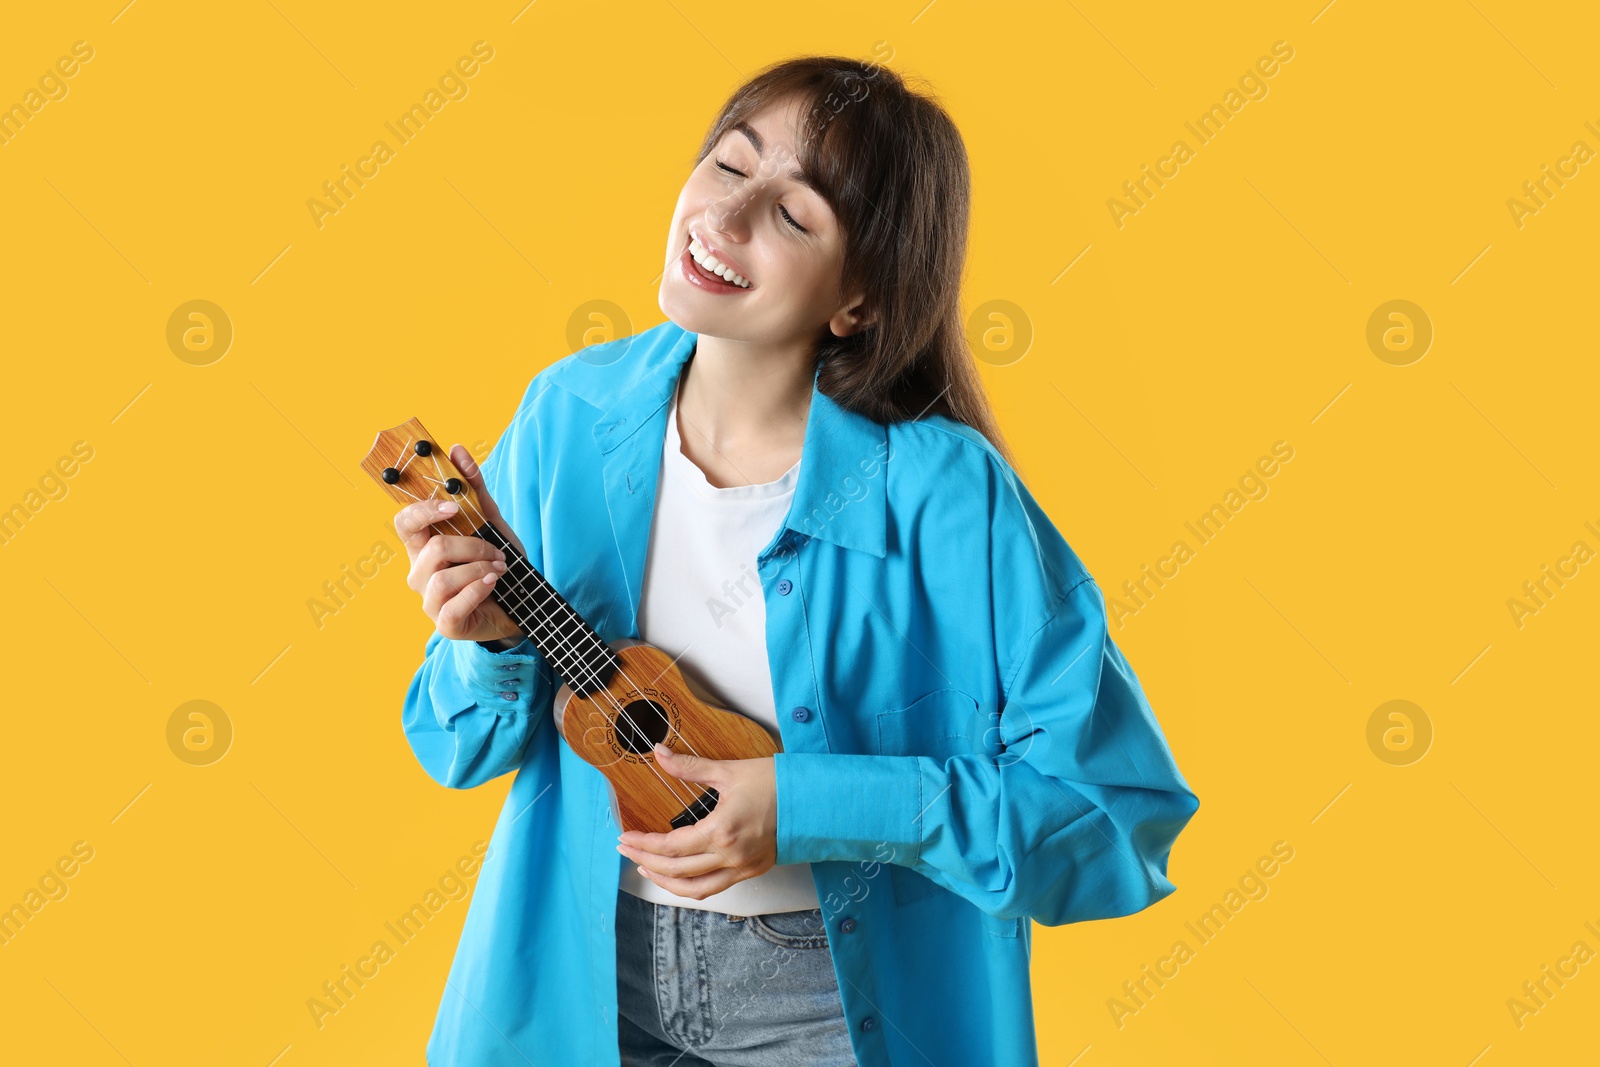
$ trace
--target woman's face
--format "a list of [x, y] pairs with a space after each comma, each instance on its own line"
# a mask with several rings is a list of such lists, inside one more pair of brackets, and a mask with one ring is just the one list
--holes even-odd
[[[729, 130], [690, 175], [678, 198], [669, 232], [665, 269], [659, 295], [660, 308], [672, 321], [690, 332], [753, 343], [778, 344], [817, 340], [826, 323], [841, 337], [861, 327], [848, 310], [860, 297], [847, 301], [839, 292], [844, 239], [827, 200], [796, 178], [795, 126], [801, 108], [797, 98], [772, 105]], [[706, 274], [693, 256], [710, 256], [740, 277], [729, 281]]]

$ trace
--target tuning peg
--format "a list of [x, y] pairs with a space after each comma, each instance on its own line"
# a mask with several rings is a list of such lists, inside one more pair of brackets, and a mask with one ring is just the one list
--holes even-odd
[[418, 456], [426, 457], [430, 455], [433, 447], [431, 442], [424, 440], [419, 440], [415, 445], [415, 451]]
[[384, 482], [391, 485], [397, 484], [400, 479], [400, 473], [395, 467], [386, 467], [381, 474]]
[[453, 495], [461, 492], [463, 484], [459, 479], [453, 477], [446, 480], [445, 487], [447, 492]]

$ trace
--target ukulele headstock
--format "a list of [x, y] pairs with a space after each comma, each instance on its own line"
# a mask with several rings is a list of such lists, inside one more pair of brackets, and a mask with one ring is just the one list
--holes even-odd
[[484, 514], [473, 486], [450, 461], [447, 446], [443, 446], [427, 432], [418, 419], [412, 418], [407, 422], [378, 434], [371, 451], [361, 460], [361, 467], [397, 502], [403, 505], [431, 499], [456, 501], [461, 507], [462, 514], [476, 519]]

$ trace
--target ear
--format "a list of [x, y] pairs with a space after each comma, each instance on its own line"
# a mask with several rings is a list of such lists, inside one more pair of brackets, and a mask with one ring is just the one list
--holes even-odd
[[877, 318], [875, 313], [866, 311], [863, 306], [865, 294], [857, 294], [848, 306], [840, 311], [829, 320], [828, 327], [835, 336], [847, 337], [876, 324]]

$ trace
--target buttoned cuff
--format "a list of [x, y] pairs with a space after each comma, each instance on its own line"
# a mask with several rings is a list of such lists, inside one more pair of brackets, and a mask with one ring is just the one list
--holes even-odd
[[526, 709], [535, 679], [534, 673], [539, 655], [536, 647], [526, 637], [520, 644], [504, 652], [494, 653], [472, 640], [457, 640], [452, 642], [456, 669], [473, 701], [482, 707], [493, 709]]
[[777, 814], [777, 864], [834, 861], [890, 862], [911, 867], [921, 855], [923, 809], [934, 797], [923, 797], [925, 778], [921, 763], [926, 757], [828, 753], [780, 752], [774, 755]]

